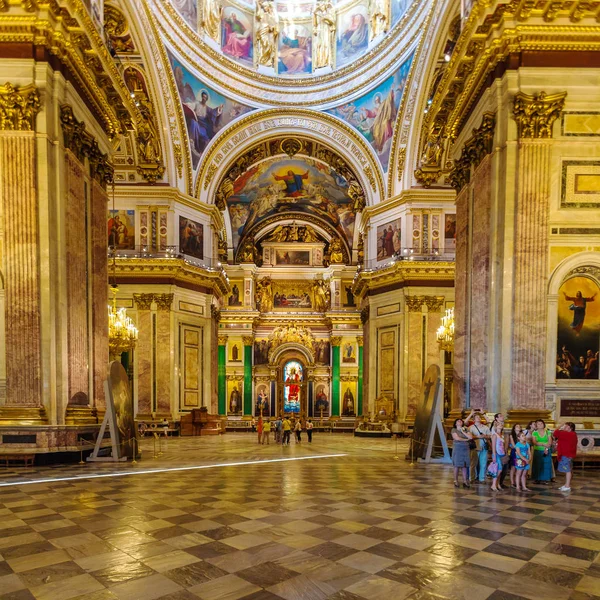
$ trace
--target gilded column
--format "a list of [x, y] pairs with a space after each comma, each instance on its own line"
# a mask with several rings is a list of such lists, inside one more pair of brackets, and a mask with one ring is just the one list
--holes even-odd
[[358, 367], [357, 410], [357, 416], [362, 416], [363, 412], [363, 343], [364, 339], [362, 335], [357, 337], [358, 351]]
[[333, 416], [340, 416], [340, 348], [342, 340], [341, 336], [331, 336], [332, 356], [332, 391], [331, 414]]
[[154, 298], [154, 294], [133, 294], [137, 315], [138, 341], [135, 352], [137, 356], [137, 417], [140, 419], [150, 419], [153, 411], [152, 359], [153, 349], [153, 333], [151, 308]]
[[[227, 336], [223, 335], [219, 335], [218, 338], [218, 415], [226, 415], [226, 354]], [[244, 399], [244, 405], [245, 403], [245, 397]]]
[[4, 268], [6, 341], [6, 403], [0, 410], [0, 421], [19, 418], [33, 422], [42, 422], [46, 419], [41, 390], [40, 277], [38, 252], [39, 230], [39, 209], [37, 196], [36, 165], [35, 118], [40, 109], [39, 91], [32, 85], [18, 89], [8, 83], [0, 88], [0, 199], [2, 206], [4, 237]]
[[243, 336], [244, 354], [244, 374], [243, 405], [243, 415], [252, 415], [252, 358], [254, 338], [251, 336]]
[[172, 389], [173, 371], [171, 359], [172, 358], [171, 311], [174, 296], [171, 292], [166, 294], [154, 294], [154, 301], [157, 307], [156, 320], [156, 368], [155, 372], [156, 388], [156, 411], [160, 417], [166, 416], [171, 418], [172, 414], [171, 393]]
[[549, 95], [542, 92], [538, 95], [516, 94], [514, 106], [514, 117], [517, 123], [519, 141], [517, 170], [518, 184], [516, 211], [514, 262], [513, 311], [511, 412], [527, 409], [545, 412], [544, 388], [546, 351], [546, 306], [545, 302], [548, 266], [548, 230], [552, 133], [553, 125], [564, 107], [566, 93]]

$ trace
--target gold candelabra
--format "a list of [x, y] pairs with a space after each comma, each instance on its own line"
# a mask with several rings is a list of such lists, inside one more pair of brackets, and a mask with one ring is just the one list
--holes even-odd
[[446, 309], [445, 315], [442, 318], [442, 323], [437, 331], [437, 340], [443, 350], [448, 351], [453, 351], [455, 326], [454, 319], [454, 308]]
[[138, 337], [138, 331], [131, 318], [127, 316], [125, 308], [117, 308], [117, 294], [118, 290], [117, 286], [113, 285], [111, 291], [113, 295], [112, 304], [108, 304], [108, 326], [109, 348], [110, 354], [113, 359], [117, 357], [122, 353], [132, 349], [136, 344]]

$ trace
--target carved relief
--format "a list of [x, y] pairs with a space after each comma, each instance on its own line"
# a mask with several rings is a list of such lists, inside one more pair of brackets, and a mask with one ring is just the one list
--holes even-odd
[[33, 131], [35, 127], [35, 118], [41, 107], [39, 93], [36, 87], [32, 85], [20, 88], [14, 86], [10, 83], [6, 83], [4, 86], [0, 86], [0, 130]]
[[150, 310], [152, 304], [154, 300], [154, 294], [134, 294], [133, 299], [138, 310]]
[[535, 139], [548, 138], [552, 138], [552, 128], [554, 123], [559, 116], [564, 107], [567, 92], [548, 95], [544, 92], [534, 95], [530, 95], [520, 92], [515, 97], [513, 111], [514, 118], [517, 124], [519, 139], [531, 138]]

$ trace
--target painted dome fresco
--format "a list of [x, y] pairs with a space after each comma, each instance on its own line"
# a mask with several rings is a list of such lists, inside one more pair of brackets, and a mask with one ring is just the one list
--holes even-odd
[[400, 29], [396, 26], [407, 18], [412, 11], [413, 0], [302, 0], [296, 2], [287, 0], [169, 0], [168, 12], [174, 10], [182, 26], [182, 33], [192, 39], [200, 40], [211, 49], [236, 64], [262, 75], [285, 79], [303, 79], [330, 74], [350, 65], [375, 49], [394, 31]]

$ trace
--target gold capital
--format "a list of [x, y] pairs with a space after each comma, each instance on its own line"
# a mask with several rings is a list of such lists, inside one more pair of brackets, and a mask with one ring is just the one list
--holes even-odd
[[252, 346], [254, 342], [254, 337], [252, 336], [243, 336], [242, 338], [244, 347], [245, 346]]
[[227, 344], [228, 336], [226, 335], [219, 335], [218, 338], [218, 345], [220, 346], [224, 346]]
[[409, 296], [405, 296], [405, 301], [406, 307], [408, 312], [421, 312], [422, 306], [425, 302], [425, 301], [423, 296]]
[[156, 302], [158, 310], [169, 311], [170, 312], [173, 300], [174, 293], [168, 294], [154, 294], [154, 301]]
[[363, 347], [364, 343], [364, 339], [363, 336], [357, 336], [357, 343], [359, 347]]
[[342, 341], [342, 337], [340, 336], [332, 336], [331, 338], [331, 342], [332, 346], [337, 347], [341, 346]]
[[138, 310], [151, 310], [151, 305], [154, 300], [154, 294], [134, 294], [133, 297], [135, 303]]
[[423, 299], [425, 304], [428, 308], [428, 312], [439, 312], [443, 306], [445, 301], [445, 297], [431, 296], [425, 296]]
[[13, 86], [11, 83], [7, 82], [4, 86], [0, 86], [0, 130], [27, 131], [33, 131], [35, 127], [35, 118], [41, 107], [39, 93], [36, 87], [32, 84], [21, 88]]
[[518, 137], [521, 139], [540, 139], [552, 137], [552, 128], [554, 123], [559, 116], [564, 107], [567, 92], [552, 94], [548, 95], [544, 92], [535, 95], [531, 95], [520, 92], [515, 96], [513, 111], [513, 115], [518, 127]]

